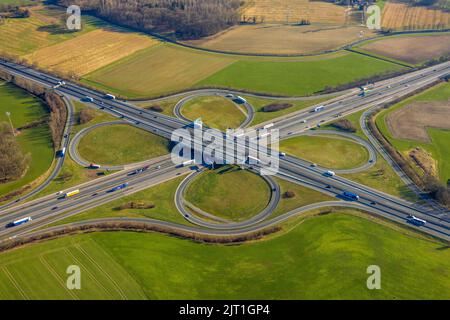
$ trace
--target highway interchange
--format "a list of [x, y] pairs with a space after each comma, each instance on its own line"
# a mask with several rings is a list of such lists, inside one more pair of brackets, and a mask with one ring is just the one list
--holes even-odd
[[[343, 178], [338, 175], [331, 177], [324, 176], [325, 168], [311, 166], [309, 162], [290, 156], [280, 157], [278, 177], [313, 189], [342, 200], [315, 204], [300, 208], [269, 220], [264, 220], [273, 209], [270, 204], [263, 213], [238, 225], [224, 222], [207, 224], [181, 212], [192, 223], [199, 226], [175, 225], [180, 229], [212, 235], [220, 234], [233, 235], [262, 229], [278, 223], [307, 210], [328, 206], [342, 206], [353, 207], [376, 214], [405, 225], [407, 216], [412, 214], [427, 220], [427, 225], [418, 228], [423, 232], [445, 240], [450, 240], [450, 214], [430, 201], [423, 205], [406, 201]], [[191, 168], [175, 166], [169, 157], [153, 161], [147, 170], [138, 174], [134, 173], [138, 164], [122, 171], [100, 178], [70, 189], [80, 188], [80, 194], [73, 198], [59, 199], [54, 194], [21, 204], [29, 195], [0, 208], [0, 240], [4, 240], [22, 235], [53, 222], [181, 175], [192, 172]], [[314, 106], [301, 110], [274, 122], [274, 127], [279, 129], [281, 138], [302, 134], [311, 128], [364, 109], [371, 110], [436, 81], [440, 78], [449, 74], [450, 62], [441, 64], [377, 83], [367, 95], [361, 96], [358, 89], [348, 90], [324, 103], [325, 109], [320, 112], [313, 112]], [[127, 102], [105, 99], [104, 94], [73, 83], [69, 83], [56, 89], [66, 100], [83, 98], [87, 96], [93, 97], [94, 101], [91, 106], [147, 131], [169, 138], [173, 130], [189, 126], [189, 121], [164, 115], [137, 107]], [[61, 80], [32, 69], [0, 60], [0, 67], [15, 75], [27, 78], [50, 89]], [[189, 91], [190, 96], [210, 94], [240, 94], [236, 92], [207, 89]], [[8, 222], [30, 215], [34, 220], [20, 227], [10, 228], [4, 227]], [[356, 202], [345, 201], [341, 199], [342, 191], [350, 191], [359, 195], [360, 199]], [[371, 146], [392, 164], [387, 154], [368, 136]], [[110, 192], [111, 188], [127, 181], [130, 187], [120, 192]], [[56, 177], [63, 162], [61, 158], [48, 181]], [[148, 223], [164, 225], [173, 225], [173, 223], [146, 219]], [[63, 141], [63, 146], [69, 147], [70, 134]], [[256, 170], [259, 165], [252, 165], [249, 169]], [[394, 167], [401, 178], [403, 173]], [[70, 121], [65, 131], [70, 132]], [[408, 183], [415, 192], [419, 191]], [[181, 199], [174, 199], [179, 205]], [[265, 123], [254, 129], [261, 128]]]

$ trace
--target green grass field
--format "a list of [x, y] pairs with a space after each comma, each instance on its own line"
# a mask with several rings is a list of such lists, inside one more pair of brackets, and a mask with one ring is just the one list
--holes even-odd
[[309, 61], [291, 61], [287, 62], [279, 61], [244, 60], [239, 61], [203, 80], [196, 84], [199, 86], [215, 86], [239, 89], [243, 89], [265, 93], [288, 95], [310, 95], [323, 89], [328, 86], [332, 87], [354, 81], [374, 75], [389, 72], [397, 71], [401, 69], [398, 65], [357, 54], [350, 53], [339, 57]]
[[246, 119], [246, 116], [241, 109], [227, 98], [214, 96], [207, 96], [205, 97], [198, 97], [188, 101], [183, 107], [181, 111], [184, 116], [190, 120], [194, 120], [201, 117], [203, 122], [209, 127], [218, 129], [224, 131], [228, 128], [238, 128], [242, 122]]
[[368, 161], [368, 151], [362, 146], [350, 140], [331, 136], [300, 136], [280, 141], [280, 150], [309, 161], [316, 163], [321, 166], [334, 169], [348, 169], [358, 167]]
[[[114, 257], [94, 240], [88, 237], [68, 238], [53, 241], [3, 254], [0, 264], [0, 299], [141, 299], [145, 298], [145, 294], [140, 286], [126, 270], [116, 262]], [[81, 275], [81, 290], [68, 290], [66, 286], [67, 275], [66, 270], [69, 265], [76, 265], [80, 267]]]
[[323, 89], [327, 86], [334, 86], [350, 82], [377, 74], [397, 71], [402, 68], [395, 64], [353, 53], [345, 53], [324, 57], [320, 59], [265, 58], [251, 57], [244, 58], [236, 56], [204, 53], [171, 45], [160, 45], [141, 51], [87, 75], [82, 81], [88, 84], [131, 98], [140, 98], [160, 95], [193, 87], [215, 86], [228, 88], [239, 89], [275, 94], [292, 95], [310, 95]]
[[450, 151], [449, 146], [450, 130], [446, 130], [434, 128], [429, 128], [428, 132], [431, 138], [432, 143], [424, 143], [417, 141], [398, 139], [393, 138], [386, 124], [386, 117], [389, 113], [406, 106], [411, 103], [417, 101], [447, 101], [450, 96], [450, 84], [446, 83], [443, 83], [424, 92], [413, 97], [407, 99], [379, 113], [376, 119], [376, 123], [379, 129], [392, 145], [405, 155], [410, 150], [416, 147], [422, 148], [432, 154], [433, 158], [438, 162], [438, 168], [440, 180], [445, 183], [450, 179]]
[[163, 138], [147, 132], [138, 128], [133, 127], [129, 125], [123, 125], [119, 124], [97, 128], [87, 134], [81, 139], [78, 147], [80, 155], [85, 159], [95, 163], [113, 165], [127, 164], [146, 160], [169, 153], [169, 141]]
[[[3, 184], [0, 184], [0, 195], [4, 195], [10, 192], [18, 189], [32, 182], [41, 176], [44, 175], [51, 165], [54, 157], [54, 151], [52, 145], [52, 140], [48, 124], [44, 124], [36, 127], [23, 130], [17, 137], [17, 139], [24, 153], [28, 153], [32, 156], [30, 166], [25, 175], [18, 180]], [[9, 121], [5, 112], [10, 112], [14, 128], [19, 128], [34, 121], [48, 117], [48, 111], [46, 106], [38, 99], [30, 95], [25, 91], [8, 83], [0, 82], [0, 121]]]
[[224, 167], [211, 171], [204, 172], [191, 183], [186, 190], [185, 199], [197, 207], [207, 212], [222, 218], [238, 221], [245, 220], [254, 215], [262, 211], [267, 205], [270, 199], [270, 189], [267, 183], [257, 175], [234, 166], [224, 166]]
[[[74, 236], [33, 245], [2, 254], [0, 260], [0, 294], [2, 299], [41, 298], [122, 298], [119, 288], [127, 298], [170, 299], [450, 299], [450, 252], [445, 245], [418, 238], [403, 228], [395, 228], [361, 217], [351, 215], [352, 211], [340, 209], [339, 213], [317, 216], [307, 219], [298, 218], [289, 231], [254, 243], [230, 246], [200, 244], [155, 233], [108, 232]], [[81, 265], [82, 289], [69, 293], [64, 287], [67, 265]], [[367, 275], [366, 268], [371, 265], [378, 265], [381, 269], [381, 290], [368, 290], [366, 286]]]
[[83, 78], [82, 82], [93, 85], [114, 93], [131, 98], [143, 98], [152, 96], [156, 96], [188, 88], [192, 86], [199, 81], [213, 74], [217, 71], [225, 67], [234, 61], [232, 58], [221, 55], [201, 53], [195, 50], [186, 49], [174, 45], [162, 44], [140, 51], [105, 67], [95, 71]]

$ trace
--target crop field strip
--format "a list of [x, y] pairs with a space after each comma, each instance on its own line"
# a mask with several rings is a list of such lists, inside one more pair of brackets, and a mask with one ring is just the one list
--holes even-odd
[[30, 54], [25, 57], [31, 62], [35, 62], [41, 67], [51, 70], [63, 72], [72, 72], [79, 76], [89, 73], [142, 49], [155, 45], [158, 42], [147, 36], [129, 32], [125, 30], [117, 28], [107, 28], [92, 31], [70, 40], [65, 41], [61, 43], [41, 49]]
[[317, 22], [333, 24], [344, 24], [346, 21], [345, 8], [330, 3], [309, 1], [307, 0], [252, 0], [248, 2], [242, 10], [242, 16], [252, 17], [256, 16], [259, 21], [262, 17], [267, 22], [297, 22], [302, 19], [306, 19], [312, 22]]
[[[5, 299], [14, 297], [22, 299], [85, 299], [89, 297], [101, 299], [116, 299], [143, 298], [144, 296], [132, 281], [128, 285], [124, 283], [119, 284], [115, 279], [120, 279], [126, 274], [124, 270], [114, 262], [107, 252], [93, 241], [88, 240], [77, 243], [71, 243], [67, 246], [57, 249], [52, 249], [34, 254], [30, 257], [8, 260], [0, 263], [0, 298]], [[70, 265], [80, 266], [82, 275], [81, 290], [69, 290], [66, 286], [66, 268]]]
[[89, 84], [99, 85], [104, 88], [112, 89], [118, 93], [131, 97], [135, 97], [161, 94], [184, 89], [224, 68], [235, 61], [235, 58], [221, 55], [201, 53], [195, 50], [181, 48], [173, 45], [161, 44], [141, 51], [89, 74], [83, 80]]
[[0, 25], [0, 50], [10, 54], [21, 55], [27, 54], [39, 49], [70, 39], [93, 30], [95, 28], [106, 25], [100, 20], [89, 16], [83, 17], [83, 30], [79, 32], [73, 33], [62, 32], [60, 24], [64, 12], [60, 10], [50, 9], [44, 9], [40, 7], [34, 7], [30, 9], [30, 17], [19, 19], [6, 19], [4, 24]]
[[450, 27], [450, 14], [441, 10], [425, 8], [426, 7], [418, 7], [409, 6], [405, 4], [388, 2], [385, 5], [382, 12], [382, 28], [386, 29], [403, 30], [432, 29], [444, 29]]
[[366, 52], [388, 58], [403, 61], [412, 64], [419, 64], [431, 59], [450, 54], [450, 33], [439, 33], [440, 34], [417, 35], [405, 35], [390, 37], [384, 39], [380, 39], [366, 43], [355, 49], [357, 51], [362, 50], [362, 52]]
[[376, 34], [364, 27], [358, 26], [331, 26], [315, 25], [303, 26], [258, 24], [256, 25], [243, 25], [235, 27], [216, 35], [198, 40], [186, 41], [191, 45], [209, 49], [230, 52], [265, 54], [307, 54], [318, 53], [328, 50], [334, 50], [351, 43], [366, 38], [372, 37]]

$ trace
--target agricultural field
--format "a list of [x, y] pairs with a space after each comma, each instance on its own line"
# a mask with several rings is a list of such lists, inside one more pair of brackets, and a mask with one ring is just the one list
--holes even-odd
[[341, 54], [318, 58], [293, 61], [279, 60], [256, 59], [240, 60], [196, 84], [196, 87], [206, 86], [230, 88], [248, 90], [263, 93], [291, 96], [311, 95], [320, 91], [327, 87], [332, 87], [358, 80], [378, 74], [384, 74], [402, 70], [403, 66], [354, 53]]
[[266, 181], [257, 175], [249, 171], [243, 170], [236, 166], [225, 166], [212, 171], [206, 171], [196, 178], [192, 182], [186, 189], [185, 199], [196, 207], [221, 218], [237, 221], [245, 220], [259, 213], [266, 207], [270, 199], [270, 188]]
[[445, 29], [450, 27], [450, 13], [441, 10], [428, 8], [419, 6], [410, 6], [400, 3], [387, 2], [384, 6], [382, 14], [381, 28], [387, 30], [409, 30], [432, 29]]
[[312, 162], [324, 167], [334, 169], [349, 169], [361, 166], [368, 161], [368, 151], [362, 146], [350, 140], [331, 136], [300, 136], [280, 141], [280, 150], [282, 151]]
[[81, 76], [89, 73], [140, 50], [147, 48], [158, 43], [157, 41], [147, 36], [131, 32], [124, 29], [114, 28], [104, 28], [89, 32], [70, 40], [35, 51], [25, 57], [30, 63], [35, 63], [41, 68], [66, 74], [69, 73], [77, 76]]
[[[25, 154], [29, 153], [31, 157], [30, 165], [25, 175], [20, 179], [0, 185], [0, 196], [4, 195], [10, 192], [29, 184], [40, 177], [44, 175], [51, 166], [54, 155], [50, 130], [46, 123], [34, 127], [21, 130], [17, 136], [17, 140]], [[49, 114], [47, 107], [38, 99], [30, 95], [25, 91], [11, 84], [0, 81], [0, 122], [9, 121], [5, 113], [10, 112], [13, 125], [16, 129], [24, 126], [32, 122], [48, 118]]]
[[256, 17], [257, 22], [263, 21], [267, 23], [279, 22], [286, 23], [297, 23], [303, 19], [308, 20], [312, 23], [319, 23], [341, 25], [352, 22], [351, 21], [345, 11], [345, 7], [332, 4], [332, 3], [304, 0], [250, 0], [246, 2], [245, 6], [242, 10], [242, 16], [250, 19], [251, 18]]
[[[68, 238], [44, 243], [40, 245], [33, 246], [3, 254], [0, 264], [0, 299], [119, 299], [142, 299], [146, 297], [141, 287], [131, 275], [100, 245], [91, 239], [86, 237]], [[66, 270], [69, 265], [78, 265], [83, 275], [82, 290], [68, 290], [66, 286], [67, 275]]]
[[337, 49], [356, 41], [366, 38], [372, 37], [376, 34], [364, 27], [356, 26], [330, 26], [314, 25], [304, 26], [282, 25], [244, 25], [235, 27], [213, 36], [204, 39], [188, 41], [188, 45], [214, 50], [229, 52], [261, 54], [283, 54], [287, 55], [320, 53], [324, 51]]
[[85, 159], [94, 163], [105, 165], [120, 165], [138, 162], [164, 155], [169, 152], [169, 141], [163, 138], [126, 124], [116, 124], [118, 125], [105, 126], [97, 128], [83, 136], [80, 141], [78, 148], [80, 155]]
[[[450, 92], [450, 85], [447, 83], [443, 83], [420, 94], [405, 100], [386, 110], [383, 110], [377, 117], [376, 122], [378, 127], [385, 137], [408, 159], [412, 160], [410, 152], [418, 148], [429, 154], [431, 158], [437, 162], [437, 169], [440, 180], [445, 183], [450, 179], [450, 154], [448, 151], [448, 139], [450, 136], [450, 132], [448, 124], [448, 111]], [[429, 163], [419, 163], [419, 167], [429, 167]], [[399, 118], [403, 115], [408, 118]], [[427, 124], [424, 129], [423, 123]], [[414, 166], [417, 163], [411, 162]], [[405, 123], [412, 124], [406, 126]]]
[[71, 39], [89, 32], [99, 27], [104, 26], [104, 22], [90, 16], [86, 16], [82, 18], [82, 23], [83, 29], [78, 32], [69, 32], [63, 27], [61, 18], [66, 14], [59, 9], [47, 6], [45, 7], [32, 7], [29, 9], [31, 14], [29, 18], [6, 19], [3, 24], [0, 24], [0, 52], [21, 56], [28, 54], [39, 49], [59, 43]]
[[378, 55], [406, 62], [410, 64], [419, 64], [425, 62], [434, 58], [438, 58], [446, 55], [450, 55], [450, 34], [446, 33], [442, 35], [431, 35], [421, 36], [417, 35], [413, 36], [396, 36], [370, 42], [359, 47], [364, 51]]
[[215, 128], [224, 131], [228, 128], [238, 128], [242, 122], [246, 120], [246, 111], [239, 106], [235, 105], [232, 101], [224, 97], [210, 96], [198, 97], [190, 100], [182, 107], [181, 112], [185, 117], [191, 120], [194, 120], [201, 117], [203, 123], [212, 128]]
[[[450, 253], [443, 244], [418, 237], [415, 233], [401, 227], [395, 227], [351, 210], [339, 209], [334, 213], [295, 219], [288, 232], [256, 242], [236, 246], [207, 245], [154, 233], [108, 232], [73, 236], [32, 245], [0, 254], [1, 299], [48, 298], [99, 298], [197, 299], [450, 299]], [[67, 265], [81, 264], [83, 279], [82, 289], [69, 293], [62, 282], [67, 277], [65, 273]], [[367, 290], [366, 283], [367, 276], [366, 268], [376, 261], [383, 271], [382, 290]], [[417, 278], [417, 268], [423, 271]], [[36, 271], [40, 276], [37, 282]]]
[[234, 59], [226, 56], [200, 53], [194, 50], [185, 49], [172, 45], [161, 44], [141, 51], [108, 66], [100, 69], [86, 76], [82, 81], [88, 84], [94, 85], [109, 91], [132, 98], [139, 98], [160, 95], [184, 89], [192, 86], [199, 81], [211, 75], [225, 67], [234, 61]]

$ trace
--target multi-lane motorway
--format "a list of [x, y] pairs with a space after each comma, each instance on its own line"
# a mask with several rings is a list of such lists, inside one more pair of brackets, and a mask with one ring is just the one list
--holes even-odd
[[[408, 215], [413, 215], [426, 219], [428, 223], [419, 229], [441, 239], [450, 240], [450, 220], [447, 212], [408, 202], [338, 176], [325, 177], [323, 168], [313, 167], [309, 162], [289, 156], [280, 157], [279, 177], [298, 183], [339, 198], [343, 191], [351, 191], [361, 196], [358, 202], [338, 202], [342, 204], [356, 207], [404, 224]], [[115, 192], [107, 192], [115, 185], [126, 182], [135, 190], [188, 171], [190, 169], [177, 167], [167, 160], [159, 167], [152, 167], [146, 172], [135, 175], [125, 171], [90, 182], [88, 186], [83, 186], [81, 194], [69, 199], [57, 199], [54, 195], [26, 204], [8, 208], [0, 213], [0, 224], [31, 215], [34, 222], [16, 228], [4, 229], [0, 226], [0, 239], [18, 235], [60, 218], [111, 200], [123, 195], [123, 191]], [[431, 83], [450, 72], [450, 64], [448, 62], [378, 83], [366, 96], [360, 96], [357, 90], [348, 91], [342, 96], [324, 104], [325, 108], [320, 112], [313, 112], [314, 107], [308, 108], [275, 122], [275, 127], [280, 129], [281, 137], [286, 137], [353, 112], [378, 106], [405, 95]], [[68, 83], [56, 89], [59, 93], [69, 98], [81, 99], [87, 96], [93, 97], [95, 101], [91, 105], [145, 130], [170, 138], [172, 131], [189, 125], [186, 121], [139, 108], [125, 102], [105, 99], [104, 94], [72, 83]], [[8, 62], [0, 61], [0, 68], [7, 69], [10, 73], [24, 77], [50, 88], [57, 83], [58, 79], [26, 67], [16, 65]], [[251, 228], [264, 228], [269, 222], [265, 222], [252, 224]], [[240, 231], [225, 228], [221, 233], [235, 234]], [[211, 225], [207, 232], [214, 234], [219, 232]], [[126, 193], [134, 192], [129, 188]]]

